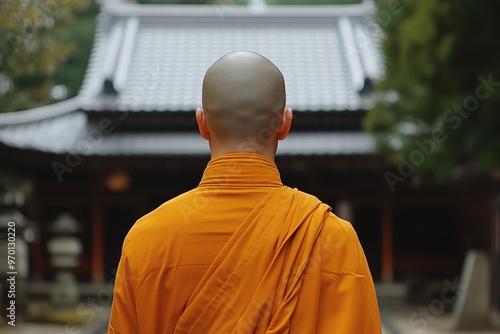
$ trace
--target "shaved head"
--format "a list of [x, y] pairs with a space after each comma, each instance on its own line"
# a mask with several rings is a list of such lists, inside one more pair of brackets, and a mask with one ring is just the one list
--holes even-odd
[[284, 78], [279, 69], [269, 60], [263, 56], [256, 53], [245, 51], [236, 51], [223, 56], [210, 67], [204, 77], [202, 95], [203, 108], [206, 116], [206, 123], [212, 138], [221, 143], [242, 143], [252, 138], [270, 141], [276, 136], [284, 110], [286, 98]]

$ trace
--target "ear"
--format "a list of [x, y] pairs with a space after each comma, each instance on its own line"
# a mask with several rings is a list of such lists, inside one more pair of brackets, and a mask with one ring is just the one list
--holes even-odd
[[278, 140], [282, 140], [286, 138], [290, 130], [292, 123], [293, 116], [292, 109], [290, 108], [286, 108], [283, 113], [281, 122], [279, 128], [278, 127], [277, 138]]
[[211, 138], [210, 132], [207, 125], [206, 120], [206, 115], [204, 110], [200, 108], [197, 108], [196, 111], [195, 115], [199, 130], [200, 133], [202, 137], [206, 140], [210, 140]]

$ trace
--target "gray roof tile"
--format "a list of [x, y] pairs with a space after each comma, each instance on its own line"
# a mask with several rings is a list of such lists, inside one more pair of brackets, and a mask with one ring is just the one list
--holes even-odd
[[0, 140], [4, 145], [24, 149], [33, 149], [45, 152], [59, 154], [72, 151], [72, 150], [85, 134], [87, 121], [86, 115], [82, 112], [75, 112], [53, 118], [23, 124], [0, 127]]
[[[369, 108], [372, 102], [371, 95], [360, 94], [365, 80], [375, 80], [380, 73], [381, 65], [377, 40], [366, 29], [370, 21], [371, 7], [363, 5], [300, 7], [266, 7], [258, 12], [246, 7], [235, 7], [221, 15], [214, 7], [113, 5], [101, 14], [92, 57], [80, 95], [89, 99], [84, 109], [91, 110], [113, 109], [139, 111], [192, 110], [201, 105], [201, 83], [205, 72], [212, 63], [224, 54], [236, 50], [248, 50], [260, 53], [272, 60], [283, 71], [286, 81], [289, 106], [298, 111], [343, 110], [363, 110]], [[102, 96], [104, 82], [107, 78], [118, 94], [111, 96]]]

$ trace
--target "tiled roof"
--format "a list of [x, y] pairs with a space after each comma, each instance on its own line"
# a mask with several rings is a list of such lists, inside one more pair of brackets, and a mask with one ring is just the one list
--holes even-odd
[[236, 50], [247, 50], [260, 53], [272, 60], [282, 71], [285, 77], [287, 88], [288, 105], [297, 111], [326, 111], [367, 110], [371, 105], [370, 82], [378, 78], [382, 70], [378, 45], [373, 31], [376, 27], [372, 20], [373, 9], [369, 2], [356, 5], [315, 6], [272, 6], [255, 8], [243, 6], [175, 6], [114, 4], [104, 9], [100, 16], [92, 55], [80, 95], [86, 99], [85, 110], [93, 111], [106, 110], [154, 111], [191, 111], [201, 105], [201, 85], [204, 73], [213, 62], [226, 53]]
[[[60, 154], [73, 153], [84, 156], [120, 156], [151, 155], [160, 156], [179, 155], [196, 156], [209, 154], [208, 144], [199, 134], [186, 132], [172, 132], [128, 133], [118, 132], [105, 135], [88, 127], [85, 112], [75, 112], [69, 114], [51, 118], [41, 121], [9, 126], [0, 128], [0, 142], [4, 145], [27, 150], [31, 149], [49, 153]], [[316, 132], [312, 133], [295, 132], [279, 144], [278, 155], [358, 155], [371, 154], [374, 149], [374, 141], [372, 137], [360, 132]]]
[[[131, 132], [119, 131], [95, 136], [96, 119], [112, 116], [97, 111], [134, 111], [133, 116], [156, 115], [147, 111], [192, 111], [200, 105], [202, 78], [209, 66], [222, 55], [234, 50], [243, 49], [258, 52], [272, 60], [284, 72], [287, 88], [287, 104], [297, 112], [365, 110], [372, 105], [371, 81], [376, 80], [382, 71], [378, 43], [370, 32], [376, 29], [371, 17], [373, 9], [370, 1], [357, 5], [333, 6], [284, 6], [255, 8], [232, 6], [158, 6], [114, 4], [105, 8], [100, 15], [94, 46], [82, 89], [76, 98], [50, 106], [22, 112], [0, 115], [0, 146], [58, 154], [75, 153], [86, 156], [209, 155], [208, 145], [197, 133], [168, 131]], [[364, 155], [374, 152], [374, 141], [371, 136], [358, 132], [295, 132], [279, 145], [278, 155]], [[341, 116], [352, 117], [353, 113], [334, 113]], [[314, 118], [322, 113], [307, 113]]]

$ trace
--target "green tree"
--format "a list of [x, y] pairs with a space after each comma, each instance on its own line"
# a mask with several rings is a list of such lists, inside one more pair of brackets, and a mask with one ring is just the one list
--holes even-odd
[[85, 8], [88, 2], [80, 0], [37, 0], [15, 1], [0, 0], [0, 112], [11, 111], [36, 107], [51, 102], [51, 92], [53, 85], [51, 77], [57, 66], [66, 60], [74, 48], [71, 44], [59, 41], [55, 33], [59, 28], [69, 24], [74, 20], [74, 13]]
[[345, 4], [355, 4], [360, 3], [363, 1], [361, 0], [266, 0], [267, 4], [272, 5], [324, 5]]
[[385, 77], [377, 86], [378, 96], [376, 106], [366, 115], [364, 127], [376, 134], [379, 149], [388, 154], [398, 167], [398, 173], [386, 173], [386, 178], [393, 191], [396, 185], [411, 176], [416, 184], [429, 180], [444, 181], [468, 173], [497, 173], [500, 167], [500, 51], [497, 35], [500, 30], [498, 15], [500, 11], [500, 1], [466, 0], [461, 1], [439, 0], [411, 1], [378, 0], [377, 4], [379, 11], [377, 18], [385, 34], [383, 45], [386, 63]]
[[62, 64], [58, 66], [51, 76], [52, 81], [66, 90], [66, 95], [61, 98], [67, 98], [75, 96], [79, 90], [85, 74], [93, 43], [96, 21], [96, 17], [100, 9], [94, 0], [91, 0], [88, 7], [84, 10], [76, 13], [72, 24], [60, 27], [55, 33], [55, 38], [62, 43], [72, 45], [73, 50]]

